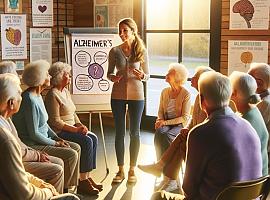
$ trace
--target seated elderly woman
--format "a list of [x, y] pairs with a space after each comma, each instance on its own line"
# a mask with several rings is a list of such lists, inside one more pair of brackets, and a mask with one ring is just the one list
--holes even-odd
[[186, 125], [189, 118], [191, 106], [190, 93], [182, 86], [187, 80], [188, 72], [184, 65], [177, 63], [173, 63], [169, 65], [169, 70], [166, 76], [166, 81], [171, 86], [166, 88], [161, 92], [159, 108], [158, 113], [158, 117], [155, 123], [155, 127], [156, 131], [154, 138], [154, 142], [156, 151], [157, 160], [159, 160], [161, 156], [166, 150], [170, 145], [170, 144], [179, 133], [182, 128]]
[[10, 73], [13, 74], [18, 75], [16, 69], [16, 64], [12, 61], [3, 61], [1, 62], [0, 63], [0, 74]]
[[75, 186], [78, 184], [79, 168], [80, 145], [72, 142], [67, 142], [62, 139], [51, 129], [47, 123], [48, 117], [41, 94], [44, 89], [50, 85], [50, 76], [48, 72], [50, 65], [47, 61], [39, 60], [30, 63], [26, 66], [22, 76], [22, 80], [28, 87], [22, 94], [22, 103], [19, 111], [13, 117], [13, 121], [18, 132], [18, 134], [22, 141], [33, 148], [47, 153], [50, 155], [60, 158], [64, 161], [64, 184], [65, 192], [69, 186]]
[[73, 200], [79, 200], [75, 195], [69, 194], [59, 195], [55, 188], [51, 185], [35, 177], [29, 173], [25, 172], [22, 161], [21, 149], [17, 139], [13, 135], [9, 120], [12, 115], [18, 111], [22, 100], [21, 95], [20, 80], [16, 75], [12, 74], [0, 74], [0, 125], [0, 147], [1, 151], [0, 158], [0, 199], [33, 200], [46, 200], [50, 199]]
[[[50, 156], [44, 152], [38, 151], [26, 145], [21, 141], [19, 137], [16, 129], [11, 119], [8, 117], [7, 122], [9, 123], [10, 131], [16, 139], [20, 146], [23, 164], [26, 171], [41, 179], [42, 179], [51, 184], [56, 188], [59, 193], [63, 193], [64, 183], [64, 164], [62, 159], [52, 156]], [[17, 75], [16, 68], [16, 64], [11, 61], [2, 61], [0, 64], [0, 74], [11, 73]], [[4, 127], [4, 125], [0, 121], [0, 126]]]
[[269, 137], [267, 129], [262, 116], [256, 105], [260, 100], [259, 94], [256, 94], [257, 85], [255, 79], [251, 75], [241, 72], [234, 71], [230, 76], [230, 80], [233, 88], [233, 92], [231, 98], [236, 105], [237, 111], [241, 113], [243, 118], [250, 122], [252, 126], [256, 131], [260, 139], [261, 145], [262, 162], [263, 169], [262, 174], [267, 176], [268, 172], [268, 158], [267, 151], [268, 141]]
[[[160, 159], [155, 164], [145, 165], [138, 165], [138, 168], [144, 171], [144, 172], [152, 174], [156, 176], [160, 176], [163, 171], [164, 176], [163, 181], [154, 189], [156, 190], [175, 191], [179, 186], [176, 180], [177, 180], [179, 174], [179, 170], [182, 162], [185, 158], [186, 152], [186, 144], [188, 132], [194, 127], [205, 120], [207, 116], [205, 112], [201, 108], [199, 104], [199, 95], [197, 95], [195, 101], [192, 114], [192, 118], [189, 122], [185, 128], [181, 129], [180, 134], [176, 136], [176, 137], [165, 152], [163, 154]], [[200, 66], [196, 68], [195, 73], [191, 81], [191, 86], [198, 90], [198, 80], [202, 73], [214, 70], [209, 67], [204, 66]]]
[[[269, 134], [270, 132], [270, 67], [268, 64], [264, 63], [252, 63], [248, 72], [250, 75], [254, 77], [257, 83], [257, 94], [259, 94], [262, 100], [257, 105], [257, 106], [260, 111], [262, 115], [268, 131]], [[270, 141], [268, 144], [268, 157], [270, 160]], [[270, 162], [268, 162], [269, 173], [270, 175]]]
[[[96, 184], [90, 176], [90, 171], [96, 168], [96, 156], [97, 144], [98, 140], [96, 135], [93, 133], [88, 131], [87, 127], [82, 124], [79, 119], [75, 112], [76, 108], [73, 102], [69, 90], [65, 87], [70, 84], [70, 74], [71, 66], [65, 63], [61, 62], [55, 62], [49, 70], [49, 74], [52, 76], [51, 81], [52, 87], [47, 94], [45, 100], [45, 104], [49, 117], [48, 123], [53, 130], [57, 133], [57, 135], [63, 139], [75, 142], [79, 144], [81, 148], [80, 167], [80, 181], [89, 181], [89, 184], [94, 187], [100, 191], [102, 190], [102, 184]], [[78, 187], [78, 191], [80, 192], [80, 187]]]

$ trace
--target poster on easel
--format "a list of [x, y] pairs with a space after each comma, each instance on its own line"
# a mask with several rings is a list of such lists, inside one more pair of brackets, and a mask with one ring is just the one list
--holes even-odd
[[53, 0], [32, 0], [32, 17], [33, 27], [52, 27], [53, 25]]
[[5, 60], [27, 59], [27, 52], [26, 31], [26, 15], [20, 15], [2, 14], [1, 17], [1, 33], [2, 55], [2, 59]]
[[255, 41], [235, 40], [229, 40], [228, 43], [228, 75], [230, 75], [233, 71], [237, 71], [246, 72], [248, 71], [251, 63], [258, 62], [268, 63], [268, 41]]
[[110, 49], [114, 46], [115, 36], [114, 34], [72, 34], [72, 73], [73, 79], [72, 86], [72, 94], [110, 94], [112, 87], [112, 82], [107, 79], [108, 60], [108, 56]]
[[269, 26], [269, 12], [270, 0], [230, 0], [230, 29], [233, 30], [268, 30]]

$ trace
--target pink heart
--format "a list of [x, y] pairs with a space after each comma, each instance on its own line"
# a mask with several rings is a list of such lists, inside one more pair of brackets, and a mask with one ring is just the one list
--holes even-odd
[[47, 6], [45, 5], [43, 6], [39, 5], [38, 7], [39, 11], [43, 13], [44, 12], [47, 10]]

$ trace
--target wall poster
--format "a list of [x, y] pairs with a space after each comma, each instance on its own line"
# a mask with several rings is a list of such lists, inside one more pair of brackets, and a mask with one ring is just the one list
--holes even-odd
[[51, 28], [30, 28], [30, 62], [41, 59], [47, 60], [50, 63], [52, 63], [52, 32]]
[[133, 0], [95, 0], [94, 4], [95, 22], [95, 27], [117, 27], [118, 22], [123, 18], [131, 17], [132, 19], [133, 15]]
[[230, 0], [230, 29], [241, 30], [259, 29], [263, 30], [267, 30], [269, 27], [269, 12], [270, 0]]
[[249, 69], [251, 63], [256, 62], [261, 62], [268, 63], [268, 41], [254, 41], [238, 40], [240, 41], [233, 40], [229, 40], [228, 43], [228, 75], [229, 75], [234, 71], [238, 71], [247, 72]]
[[4, 0], [5, 6], [4, 4], [5, 9], [5, 13], [22, 13], [22, 0]]
[[53, 25], [53, 0], [32, 0], [32, 16], [33, 26], [36, 27], [52, 27]]
[[27, 59], [27, 52], [26, 31], [26, 15], [20, 15], [2, 14], [1, 17], [1, 32], [2, 54], [2, 59]]
[[95, 9], [95, 27], [108, 27], [108, 7], [106, 6], [96, 6]]

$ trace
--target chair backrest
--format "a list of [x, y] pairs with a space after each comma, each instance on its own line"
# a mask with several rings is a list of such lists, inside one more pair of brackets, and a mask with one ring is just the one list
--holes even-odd
[[217, 200], [250, 200], [255, 199], [259, 197], [263, 199], [266, 199], [266, 197], [269, 192], [269, 186], [270, 176], [268, 175], [255, 180], [254, 180], [239, 182], [237, 182], [233, 183], [220, 192], [216, 199]]

